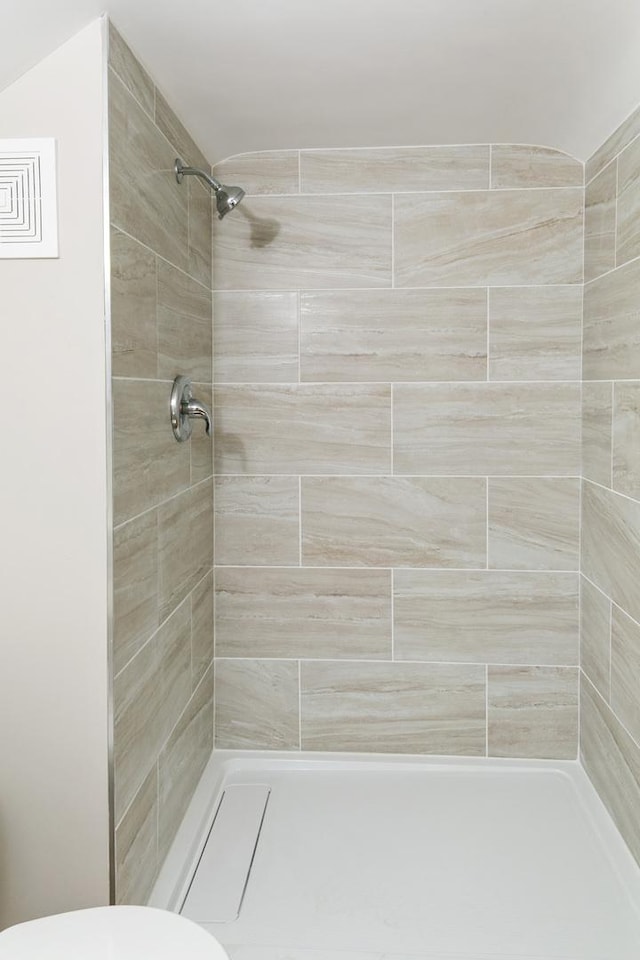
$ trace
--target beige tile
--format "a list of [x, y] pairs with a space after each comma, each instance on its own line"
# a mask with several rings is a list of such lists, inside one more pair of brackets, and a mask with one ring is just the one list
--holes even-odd
[[211, 571], [193, 591], [191, 599], [191, 614], [192, 618], [191, 635], [191, 659], [192, 689], [195, 690], [213, 661], [214, 649], [213, 571]]
[[611, 628], [611, 693], [610, 706], [618, 718], [636, 742], [640, 741], [640, 688], [638, 681], [640, 674], [640, 625], [613, 605]]
[[640, 208], [640, 140], [635, 140], [621, 153], [617, 160], [618, 174], [618, 188], [616, 226], [616, 262], [619, 266], [640, 255], [640, 228], [639, 224]]
[[489, 516], [488, 539], [489, 567], [501, 569], [558, 570], [579, 570], [580, 482], [579, 478], [494, 478], [489, 480]]
[[215, 725], [217, 749], [299, 749], [299, 698], [298, 663], [289, 661], [249, 660], [244, 661], [218, 660], [216, 666], [215, 691]]
[[589, 281], [615, 268], [616, 219], [617, 166], [615, 162], [605, 167], [598, 176], [593, 179], [586, 189], [585, 196], [585, 280]]
[[148, 114], [153, 119], [155, 106], [155, 91], [152, 79], [137, 59], [111, 21], [109, 27], [109, 50], [108, 59], [109, 65], [119, 77], [129, 91]]
[[156, 281], [156, 259], [153, 253], [131, 238], [112, 227], [111, 234], [111, 316], [112, 372], [114, 376], [145, 378], [155, 378], [157, 374]]
[[297, 477], [238, 477], [217, 477], [215, 491], [215, 541], [216, 563], [238, 565], [298, 565], [300, 552], [299, 519], [299, 482]]
[[208, 173], [211, 168], [209, 162], [160, 91], [156, 90], [155, 117], [155, 123], [173, 147], [176, 155], [188, 165], [194, 166], [204, 170]]
[[580, 592], [580, 628], [581, 668], [606, 701], [610, 700], [610, 645], [611, 623], [611, 601], [582, 576]]
[[116, 528], [114, 532], [113, 549], [113, 579], [114, 601], [113, 639], [113, 669], [115, 675], [124, 667], [156, 629], [159, 623], [157, 584], [157, 512], [153, 509], [138, 518]]
[[486, 377], [487, 312], [485, 290], [395, 290], [317, 292], [303, 293], [301, 299], [301, 380], [306, 381], [332, 381], [479, 380]]
[[159, 869], [157, 845], [157, 820], [158, 812], [157, 789], [157, 771], [155, 764], [134, 799], [115, 832], [116, 884], [116, 900], [117, 904], [146, 905]]
[[558, 150], [540, 146], [512, 144], [499, 144], [491, 146], [491, 188], [581, 187], [584, 181], [584, 168], [582, 163], [569, 155]]
[[210, 383], [212, 379], [212, 304], [210, 291], [182, 271], [161, 260], [158, 263], [158, 374], [160, 378], [172, 380], [179, 374], [190, 376], [194, 380]]
[[213, 565], [213, 486], [211, 481], [206, 481], [186, 491], [159, 507], [159, 594], [161, 619], [166, 617], [190, 592]]
[[522, 758], [575, 759], [578, 752], [578, 716], [579, 672], [578, 668], [537, 666], [523, 667], [488, 666], [488, 756]]
[[257, 197], [245, 199], [236, 216], [215, 223], [213, 246], [214, 286], [220, 290], [255, 289], [284, 290], [302, 288], [391, 287], [391, 196], [375, 196], [323, 197]]
[[210, 668], [195, 692], [177, 723], [159, 757], [158, 767], [159, 785], [158, 818], [158, 862], [163, 862], [180, 825], [199, 779], [213, 749], [213, 668]]
[[617, 491], [640, 500], [640, 382], [633, 383], [615, 383], [614, 388], [613, 446], [613, 487]]
[[224, 474], [384, 474], [390, 471], [390, 387], [381, 385], [306, 385], [277, 385], [231, 386], [215, 388], [216, 429], [215, 444], [216, 472]]
[[401, 474], [461, 475], [578, 475], [580, 468], [580, 386], [572, 383], [460, 384], [398, 384], [394, 386], [394, 472]]
[[582, 287], [575, 285], [531, 288], [495, 288], [490, 290], [489, 301], [490, 332], [489, 339], [490, 349], [489, 378], [493, 380], [579, 380], [581, 376], [582, 320]]
[[300, 153], [301, 189], [303, 193], [367, 193], [447, 190], [486, 189], [489, 185], [489, 146], [453, 145], [385, 148], [304, 150]]
[[588, 481], [583, 484], [582, 507], [582, 570], [584, 574], [636, 620], [640, 620], [640, 592], [638, 588], [638, 566], [640, 558], [640, 503], [594, 485]]
[[311, 663], [301, 663], [301, 710], [302, 749], [412, 754], [483, 755], [485, 751], [485, 694], [484, 667], [463, 665], [379, 663]]
[[588, 182], [598, 173], [640, 133], [640, 107], [628, 116], [598, 149], [586, 163], [586, 182]]
[[[193, 431], [190, 439], [187, 444], [190, 448], [191, 484], [196, 484], [212, 476], [213, 472], [213, 437], [206, 434], [204, 421], [196, 418], [193, 423]], [[192, 385], [193, 393], [196, 398], [206, 404], [212, 412], [215, 420], [215, 411], [213, 411], [213, 389], [210, 383], [206, 384], [193, 381]]]
[[189, 483], [190, 469], [189, 445], [176, 443], [169, 421], [168, 408], [170, 384], [153, 381], [115, 379], [113, 383], [113, 473], [114, 521], [116, 525], [143, 512], [186, 487]]
[[254, 152], [233, 156], [216, 164], [213, 170], [215, 177], [229, 185], [239, 184], [248, 195], [275, 194], [297, 194], [299, 190], [299, 163], [297, 150], [281, 151]]
[[388, 477], [384, 478], [328, 478], [302, 478], [302, 559], [304, 564], [319, 566], [361, 566], [484, 567], [486, 563], [486, 488], [484, 478], [453, 478], [441, 479]]
[[583, 236], [583, 192], [579, 189], [488, 191], [437, 193], [418, 195], [399, 195], [395, 198], [394, 233], [395, 282], [397, 286], [469, 286], [579, 283], [582, 278]]
[[615, 716], [587, 680], [583, 676], [581, 691], [581, 758], [585, 769], [635, 858], [640, 861], [640, 821], [638, 817], [640, 806], [640, 749], [624, 729]]
[[109, 96], [110, 207], [112, 223], [170, 261], [185, 270], [188, 265], [188, 188], [177, 184], [173, 167], [176, 152], [114, 73], [110, 71]]
[[214, 294], [214, 381], [218, 384], [226, 382], [298, 382], [298, 298], [296, 293], [264, 292], [227, 292]]
[[386, 570], [303, 569], [295, 568], [220, 568], [216, 569], [216, 657], [328, 658], [345, 659], [387, 658], [391, 656], [391, 572]]
[[584, 296], [584, 320], [583, 375], [585, 380], [640, 379], [640, 259], [629, 263], [602, 277], [586, 284]]
[[212, 285], [212, 263], [211, 259], [212, 237], [212, 191], [199, 180], [191, 176], [187, 179], [188, 193], [188, 261], [187, 272], [193, 277], [210, 289]]
[[585, 381], [582, 386], [582, 437], [583, 477], [606, 486], [611, 486], [612, 480], [612, 386], [611, 382]]
[[396, 570], [394, 576], [395, 658], [406, 660], [494, 663], [569, 665], [578, 664], [578, 575], [563, 573], [525, 573]]

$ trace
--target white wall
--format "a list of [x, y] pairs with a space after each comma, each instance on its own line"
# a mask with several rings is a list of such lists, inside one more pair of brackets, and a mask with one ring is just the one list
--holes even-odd
[[102, 22], [96, 21], [0, 94], [0, 137], [54, 136], [58, 142], [59, 172], [60, 259], [0, 261], [1, 452], [0, 470], [0, 927], [40, 915], [108, 902], [108, 852], [107, 457], [103, 211], [103, 62]]

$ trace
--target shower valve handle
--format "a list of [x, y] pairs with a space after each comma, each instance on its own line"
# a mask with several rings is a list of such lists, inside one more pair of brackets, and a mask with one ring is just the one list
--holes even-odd
[[208, 437], [212, 437], [212, 418], [210, 409], [206, 404], [193, 397], [191, 380], [184, 376], [178, 376], [173, 383], [170, 400], [170, 419], [175, 438], [179, 442], [183, 442], [190, 438], [192, 431], [191, 419], [203, 419], [205, 423], [205, 431]]

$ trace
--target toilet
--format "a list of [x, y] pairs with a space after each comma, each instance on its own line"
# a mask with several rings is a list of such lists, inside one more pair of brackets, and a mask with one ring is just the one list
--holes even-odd
[[47, 917], [19, 924], [0, 933], [0, 960], [228, 960], [228, 956], [217, 940], [191, 921], [167, 911], [137, 906], [113, 906], [86, 909]]

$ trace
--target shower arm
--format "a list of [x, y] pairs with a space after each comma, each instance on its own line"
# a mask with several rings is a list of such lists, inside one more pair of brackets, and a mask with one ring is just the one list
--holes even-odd
[[203, 170], [195, 167], [184, 165], [181, 160], [177, 158], [174, 165], [174, 170], [177, 182], [180, 184], [185, 176], [192, 175], [202, 178], [216, 193], [222, 188], [222, 184]]

